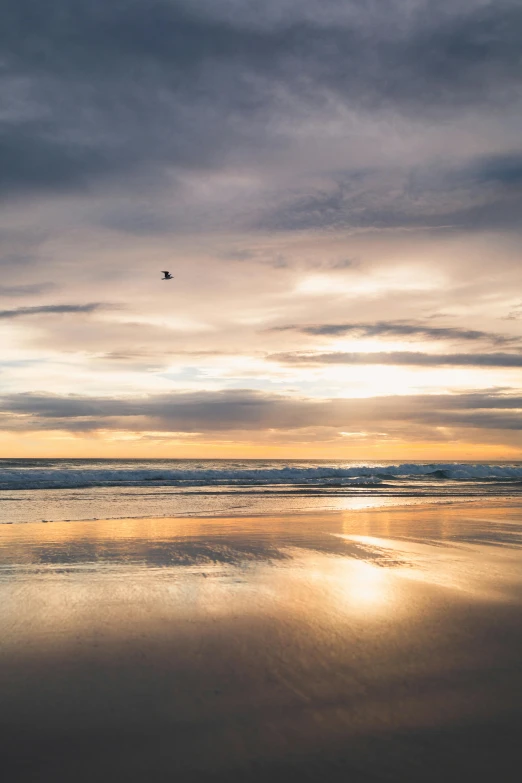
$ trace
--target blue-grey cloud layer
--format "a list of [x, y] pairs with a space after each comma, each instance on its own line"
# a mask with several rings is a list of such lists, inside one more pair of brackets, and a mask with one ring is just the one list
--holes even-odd
[[264, 214], [260, 224], [263, 228], [281, 231], [311, 229], [382, 228], [464, 230], [519, 229], [522, 212], [522, 151], [506, 154], [477, 156], [470, 162], [453, 162], [451, 166], [442, 162], [413, 166], [406, 166], [393, 170], [383, 179], [379, 176], [379, 169], [353, 170], [331, 174], [329, 183], [321, 188], [297, 194], [286, 193], [277, 208]]
[[435, 367], [454, 366], [473, 367], [510, 368], [522, 368], [522, 353], [456, 353], [452, 354], [428, 353], [409, 351], [391, 351], [389, 352], [348, 352], [306, 353], [292, 352], [273, 354], [267, 357], [269, 360], [291, 365], [321, 365], [334, 364], [357, 365], [381, 365]]
[[92, 313], [101, 309], [107, 309], [107, 305], [99, 303], [88, 303], [86, 304], [67, 304], [45, 305], [0, 310], [0, 319], [5, 320], [9, 320], [21, 318], [29, 316], [48, 315], [77, 314], [87, 314]]
[[[0, 33], [0, 85], [6, 110], [0, 128], [0, 194], [6, 197], [45, 190], [59, 191], [90, 188], [94, 182], [108, 179], [121, 185], [131, 174], [162, 178], [162, 168], [212, 170], [228, 161], [250, 165], [274, 156], [276, 148], [292, 145], [292, 133], [281, 134], [280, 127], [298, 126], [312, 116], [327, 122], [331, 103], [353, 111], [382, 112], [432, 123], [445, 122], [468, 110], [500, 111], [520, 100], [522, 61], [522, 7], [517, 2], [431, 2], [371, 4], [335, 2], [290, 4], [276, 13], [245, 4], [133, 0], [48, 0], [5, 0]], [[475, 162], [438, 174], [432, 167], [402, 175], [401, 195], [374, 181], [363, 196], [355, 185], [368, 175], [365, 170], [333, 174], [332, 191], [309, 193], [251, 221], [262, 227], [285, 229], [351, 225], [409, 226], [450, 224], [512, 224], [520, 207], [522, 151], [513, 149], [510, 154], [478, 156]], [[446, 210], [439, 204], [441, 192], [465, 190]], [[478, 204], [468, 195], [471, 188], [485, 192]]]
[[496, 343], [508, 343], [518, 341], [516, 338], [475, 329], [468, 329], [460, 327], [438, 327], [419, 322], [389, 321], [376, 321], [374, 322], [355, 322], [293, 325], [289, 325], [273, 328], [272, 331], [296, 331], [307, 335], [321, 337], [334, 337], [350, 335], [365, 338], [371, 337], [388, 338], [425, 339], [439, 341], [453, 340], [474, 341], [486, 341]]
[[206, 392], [159, 394], [144, 397], [123, 399], [33, 394], [4, 395], [0, 401], [3, 411], [1, 423], [3, 429], [61, 429], [73, 431], [85, 431], [101, 429], [117, 429], [214, 433], [240, 430], [261, 432], [271, 430], [297, 430], [305, 428], [333, 428], [368, 427], [372, 429], [401, 425], [409, 430], [412, 424], [436, 429], [442, 426], [520, 431], [522, 427], [522, 396], [485, 393], [450, 395], [429, 395], [388, 396], [369, 399], [326, 399], [322, 401], [292, 398], [247, 389]]

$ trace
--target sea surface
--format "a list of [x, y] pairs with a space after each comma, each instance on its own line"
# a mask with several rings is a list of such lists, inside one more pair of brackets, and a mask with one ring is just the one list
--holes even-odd
[[350, 509], [486, 498], [522, 496], [522, 462], [415, 462], [242, 460], [1, 459], [0, 464], [0, 523], [76, 520], [111, 518], [264, 514]]

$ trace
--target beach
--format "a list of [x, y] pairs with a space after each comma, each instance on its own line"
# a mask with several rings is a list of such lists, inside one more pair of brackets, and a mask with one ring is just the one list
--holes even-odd
[[510, 1], [252, 0], [3, 0], [0, 38], [0, 783], [480, 783], [520, 783], [522, 728], [522, 2]]
[[513, 498], [461, 501], [286, 514], [125, 519], [0, 525], [0, 648], [1, 752], [6, 780], [36, 781], [237, 781], [286, 780], [415, 781], [463, 780], [473, 776], [518, 781], [519, 734], [522, 727], [520, 652], [522, 641], [522, 501]]

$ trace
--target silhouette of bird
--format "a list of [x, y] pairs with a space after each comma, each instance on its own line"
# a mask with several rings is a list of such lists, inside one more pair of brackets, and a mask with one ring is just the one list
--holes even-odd
[[173, 279], [173, 277], [170, 273], [169, 271], [162, 270], [162, 274], [165, 276], [161, 279], [164, 280], [168, 280]]

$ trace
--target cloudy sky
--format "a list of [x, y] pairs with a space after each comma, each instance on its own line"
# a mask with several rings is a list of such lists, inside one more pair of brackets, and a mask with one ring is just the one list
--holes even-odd
[[[4, 0], [0, 33], [0, 400], [1, 456], [238, 456], [384, 458], [522, 458], [522, 6], [518, 0], [123, 0]], [[176, 279], [162, 283], [162, 269], [169, 269]]]

